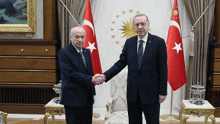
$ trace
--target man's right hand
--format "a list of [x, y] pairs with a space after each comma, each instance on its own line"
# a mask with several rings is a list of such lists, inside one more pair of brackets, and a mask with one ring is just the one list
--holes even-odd
[[102, 74], [97, 74], [92, 77], [92, 81], [94, 84], [98, 84], [98, 85], [103, 83], [105, 80], [105, 76]]

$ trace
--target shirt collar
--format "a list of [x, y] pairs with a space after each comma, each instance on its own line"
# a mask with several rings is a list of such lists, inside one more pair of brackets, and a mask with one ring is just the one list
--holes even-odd
[[71, 43], [77, 51], [79, 54], [79, 52], [83, 52], [81, 47], [81, 50], [78, 50], [73, 43]]
[[142, 41], [147, 42], [148, 38], [148, 31], [144, 38], [140, 39], [139, 35], [138, 38], [138, 42], [140, 40], [144, 40]]

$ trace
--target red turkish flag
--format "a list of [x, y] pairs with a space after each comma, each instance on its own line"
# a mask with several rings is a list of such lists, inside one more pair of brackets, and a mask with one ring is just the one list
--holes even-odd
[[187, 81], [186, 76], [185, 64], [184, 60], [184, 56], [182, 40], [180, 25], [179, 14], [177, 0], [175, 0], [173, 8], [171, 20], [169, 30], [167, 41], [167, 45], [168, 67], [168, 81], [174, 91], [178, 89], [183, 86], [186, 82]]
[[91, 9], [90, 0], [87, 0], [86, 8], [85, 12], [84, 21], [83, 29], [84, 28], [86, 32], [86, 36], [84, 46], [82, 47], [89, 49], [90, 51], [91, 56], [92, 60], [92, 62], [94, 74], [98, 74], [96, 73], [102, 74], [101, 66], [100, 61], [98, 49], [98, 45], [97, 44], [95, 30], [93, 20], [92, 13]]

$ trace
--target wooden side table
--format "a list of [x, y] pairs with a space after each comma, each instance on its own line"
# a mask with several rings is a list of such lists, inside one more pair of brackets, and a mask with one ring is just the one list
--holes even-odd
[[54, 97], [52, 100], [47, 103], [44, 107], [45, 107], [45, 113], [44, 120], [44, 124], [48, 124], [48, 118], [51, 114], [52, 118], [52, 123], [54, 124], [55, 120], [55, 115], [60, 115], [65, 114], [65, 109], [63, 105], [55, 103], [54, 101]]
[[[205, 124], [207, 124], [208, 118], [209, 116], [210, 120], [211, 118], [212, 124], [215, 124], [215, 120], [214, 111], [215, 109], [206, 99], [205, 102], [203, 105], [197, 105], [190, 103], [190, 100], [182, 100], [181, 103], [181, 108], [179, 112], [180, 122], [180, 124], [186, 124], [187, 119], [189, 119], [189, 115], [198, 116], [198, 117], [203, 116], [205, 116]], [[185, 114], [183, 120], [182, 117], [182, 113], [184, 113]]]

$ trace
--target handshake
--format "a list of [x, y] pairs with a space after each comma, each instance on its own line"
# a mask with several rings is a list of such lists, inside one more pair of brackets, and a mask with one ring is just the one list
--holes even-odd
[[105, 75], [101, 74], [97, 74], [92, 77], [92, 81], [93, 83], [98, 85], [103, 83], [105, 80]]

